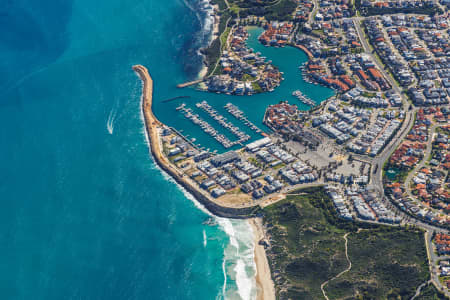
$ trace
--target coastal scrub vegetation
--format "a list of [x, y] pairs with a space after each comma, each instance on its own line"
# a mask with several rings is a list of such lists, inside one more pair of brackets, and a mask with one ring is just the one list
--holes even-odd
[[220, 11], [221, 10], [227, 9], [227, 5], [225, 1], [226, 0], [211, 0], [211, 3], [215, 5], [218, 5]]
[[363, 7], [361, 1], [362, 0], [355, 0], [355, 8], [360, 11], [361, 16], [371, 16], [389, 14], [395, 14], [399, 13], [408, 14], [417, 14], [433, 16], [437, 14], [443, 14], [442, 10], [438, 6], [432, 7], [427, 6], [423, 7], [404, 7], [400, 8], [396, 7], [381, 8], [377, 7]]
[[326, 289], [328, 295], [333, 298], [345, 298], [353, 296], [356, 291], [366, 299], [410, 299], [415, 293], [416, 288], [421, 284], [429, 279], [428, 265], [424, 243], [423, 233], [417, 230], [392, 229], [388, 231], [376, 229], [376, 230], [365, 230], [358, 233], [353, 233], [348, 236], [349, 242], [348, 254], [352, 262], [352, 269], [337, 279], [330, 282]]
[[245, 17], [249, 15], [254, 15], [264, 17], [268, 20], [286, 21], [291, 20], [294, 12], [297, 7], [297, 2], [293, 0], [279, 0], [277, 1], [254, 1], [258, 4], [250, 5], [251, 1], [237, 1], [240, 8], [240, 16]]
[[419, 295], [414, 299], [419, 300], [439, 300], [448, 299], [441, 291], [437, 290], [435, 286], [431, 283], [429, 283], [424, 287], [423, 287]]
[[220, 57], [222, 52], [221, 45], [221, 39], [223, 39], [222, 35], [226, 32], [227, 28], [230, 24], [229, 24], [231, 17], [230, 13], [228, 11], [224, 11], [221, 16], [219, 26], [219, 36], [210, 43], [209, 47], [201, 50], [205, 57], [205, 63], [208, 69], [207, 71], [207, 75], [210, 75], [213, 71], [216, 65], [216, 64]]
[[[276, 283], [278, 297], [296, 299], [324, 299], [321, 289], [321, 284], [328, 280], [325, 290], [330, 299], [341, 298], [388, 299], [408, 299], [413, 296], [417, 287], [429, 278], [425, 245], [422, 231], [414, 228], [406, 229], [367, 223], [346, 221], [337, 216], [331, 200], [321, 186], [292, 192], [284, 200], [263, 209], [263, 218], [271, 244], [267, 251], [273, 278]], [[344, 236], [348, 232], [348, 255], [352, 265], [351, 269], [337, 278], [333, 277], [348, 268], [348, 262], [345, 255], [345, 243]]]

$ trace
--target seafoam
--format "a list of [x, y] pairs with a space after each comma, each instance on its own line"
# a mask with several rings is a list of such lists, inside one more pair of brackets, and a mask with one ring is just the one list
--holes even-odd
[[[245, 220], [239, 220], [217, 217], [212, 214], [191, 194], [182, 186], [178, 184], [175, 180], [155, 163], [151, 166], [160, 171], [163, 177], [170, 182], [176, 185], [186, 198], [192, 201], [196, 207], [209, 216], [214, 218], [220, 229], [229, 237], [229, 241], [224, 250], [224, 255], [222, 265], [224, 280], [221, 292], [220, 290], [216, 299], [245, 300], [251, 300], [256, 299], [257, 292], [256, 281], [256, 264], [254, 258], [254, 251], [255, 247], [254, 240], [254, 233], [249, 223]], [[149, 149], [150, 149], [150, 143], [145, 125], [144, 125], [142, 133]], [[145, 124], [142, 109], [140, 109], [140, 116], [143, 124]], [[206, 234], [203, 230], [204, 240], [204, 247], [207, 246]], [[140, 106], [141, 108], [143, 99], [141, 95]], [[154, 162], [155, 161], [151, 151], [149, 152]]]

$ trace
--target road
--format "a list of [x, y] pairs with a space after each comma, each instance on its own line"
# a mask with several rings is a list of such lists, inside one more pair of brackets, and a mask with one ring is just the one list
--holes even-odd
[[[218, 60], [217, 60], [213, 70], [211, 72], [207, 77], [211, 76], [216, 70], [220, 61], [220, 56]], [[226, 45], [229, 45], [229, 41], [231, 34], [234, 29], [236, 25], [234, 25], [231, 29], [227, 37]], [[221, 52], [222, 54], [222, 44], [221, 35], [219, 35], [218, 37], [219, 39]], [[231, 21], [231, 16], [227, 21], [225, 27], [226, 29], [228, 26], [230, 19]], [[228, 6], [228, 1], [227, 4]]]
[[427, 250], [427, 254], [429, 262], [430, 281], [441, 291], [448, 297], [450, 298], [450, 293], [447, 288], [443, 287], [439, 279], [438, 272], [438, 262], [441, 260], [449, 259], [449, 256], [437, 256], [436, 253], [433, 248], [432, 237], [433, 231], [429, 230], [427, 230], [425, 234], [425, 241]]
[[390, 84], [393, 90], [401, 96], [403, 101], [404, 107], [407, 106], [407, 100], [403, 94], [401, 89], [398, 85], [396, 81], [386, 72], [384, 64], [383, 64], [379, 60], [377, 56], [373, 54], [372, 49], [372, 48], [369, 44], [368, 40], [366, 39], [363, 31], [360, 24], [361, 18], [357, 17], [352, 19], [354, 20], [353, 21], [358, 35], [364, 49], [364, 52], [370, 56], [377, 66], [379, 70], [388, 81]]
[[318, 0], [313, 0], [313, 2], [314, 6], [312, 11], [309, 16], [308, 23], [311, 24], [319, 8], [319, 5]]
[[395, 135], [388, 144], [378, 156], [373, 159], [372, 163], [372, 167], [378, 166], [376, 172], [371, 175], [371, 185], [375, 188], [384, 193], [383, 183], [382, 178], [383, 166], [385, 162], [389, 159], [392, 154], [399, 145], [410, 131], [414, 123], [414, 114], [416, 109], [406, 112], [405, 116], [405, 120], [403, 121], [402, 125]]
[[[364, 35], [363, 31], [360, 24], [361, 18], [355, 17], [353, 20], [358, 35], [365, 51], [372, 59], [378, 67], [379, 70], [391, 85], [392, 89], [402, 97], [403, 109], [406, 113], [404, 121], [399, 131], [391, 141], [384, 149], [382, 153], [372, 160], [372, 167], [378, 166], [376, 172], [372, 174], [370, 185], [376, 189], [384, 196], [384, 189], [382, 177], [383, 166], [411, 129], [414, 123], [414, 116], [417, 110], [416, 108], [409, 110], [409, 104], [405, 96], [395, 80], [387, 73], [383, 65], [376, 56], [372, 53], [372, 49]], [[403, 218], [405, 223], [414, 225], [423, 229], [426, 231], [425, 237], [429, 263], [431, 280], [438, 289], [444, 292], [447, 297], [450, 297], [449, 291], [443, 287], [439, 280], [438, 273], [436, 269], [436, 264], [439, 259], [445, 259], [436, 255], [432, 248], [431, 236], [434, 231], [448, 233], [449, 231], [427, 223], [423, 222], [419, 219], [413, 218], [390, 203], [386, 203], [386, 198], [385, 203], [394, 211]], [[406, 183], [408, 194], [410, 194], [409, 183], [416, 170], [422, 167], [424, 163], [431, 152], [431, 146], [432, 138], [430, 134], [430, 138], [427, 144], [427, 150], [423, 160], [408, 176]], [[423, 283], [416, 291], [414, 298], [419, 295], [421, 288], [427, 283]], [[431, 135], [437, 126], [436, 125], [431, 128]]]
[[420, 170], [424, 166], [430, 155], [432, 150], [432, 147], [433, 135], [438, 125], [433, 125], [429, 131], [428, 140], [426, 146], [426, 148], [423, 159], [421, 160], [419, 164], [417, 164], [413, 170], [409, 172], [408, 176], [406, 177], [404, 186], [407, 193], [410, 198], [415, 199], [417, 198], [412, 194], [411, 186], [410, 188], [410, 183], [412, 179], [419, 169]]

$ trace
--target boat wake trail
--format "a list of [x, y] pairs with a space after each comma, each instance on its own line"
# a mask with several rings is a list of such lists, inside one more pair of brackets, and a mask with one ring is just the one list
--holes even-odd
[[117, 114], [117, 106], [114, 106], [110, 113], [108, 117], [107, 124], [107, 129], [110, 135], [111, 134], [112, 136], [114, 129], [114, 122], [116, 118]]
[[206, 249], [207, 243], [207, 237], [206, 232], [203, 228], [203, 244]]

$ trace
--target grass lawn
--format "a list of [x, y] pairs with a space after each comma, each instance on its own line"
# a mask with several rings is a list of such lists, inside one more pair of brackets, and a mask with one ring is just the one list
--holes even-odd
[[223, 33], [222, 33], [220, 37], [221, 43], [221, 50], [223, 51], [227, 45], [227, 39], [231, 30], [230, 26], [229, 28], [228, 26]]
[[258, 83], [259, 82], [252, 82], [252, 87], [255, 93], [259, 93], [263, 92], [262, 88], [260, 86]]
[[251, 81], [255, 80], [255, 77], [252, 76], [248, 74], [244, 74], [242, 77], [242, 80], [245, 81]]

